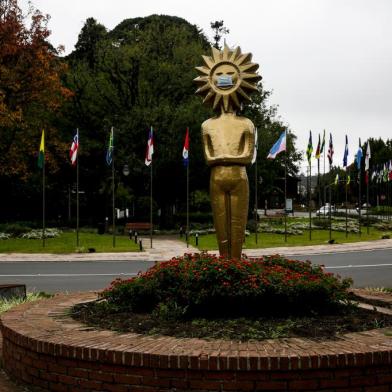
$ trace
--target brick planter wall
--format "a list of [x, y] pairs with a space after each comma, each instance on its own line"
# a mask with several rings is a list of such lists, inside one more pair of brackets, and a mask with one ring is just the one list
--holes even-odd
[[242, 343], [221, 340], [209, 341], [198, 339], [179, 339], [171, 337], [150, 337], [132, 333], [120, 334], [109, 331], [96, 331], [72, 320], [65, 313], [73, 304], [94, 299], [96, 294], [85, 293], [74, 295], [63, 295], [36, 303], [22, 305], [2, 316], [3, 350], [4, 368], [15, 379], [44, 390], [63, 391], [280, 391], [325, 391], [392, 392], [392, 337], [380, 330], [349, 334], [336, 340], [284, 339]]

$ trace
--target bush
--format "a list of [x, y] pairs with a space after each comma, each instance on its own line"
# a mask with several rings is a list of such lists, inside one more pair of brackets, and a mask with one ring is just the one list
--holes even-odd
[[[32, 230], [28, 232], [21, 235], [20, 237], [24, 239], [42, 239], [42, 229]], [[61, 233], [61, 230], [53, 228], [49, 228], [45, 229], [45, 238], [54, 238], [58, 237]]]
[[8, 234], [12, 237], [18, 237], [25, 233], [29, 232], [31, 229], [31, 227], [26, 226], [22, 224], [16, 223], [12, 223], [14, 224], [5, 224], [1, 225], [1, 231], [7, 234]]
[[269, 313], [275, 314], [302, 313], [329, 309], [347, 298], [346, 289], [352, 284], [350, 279], [341, 280], [338, 276], [325, 272], [322, 267], [310, 263], [287, 259], [278, 255], [254, 259], [229, 260], [204, 253], [193, 255], [189, 254], [155, 265], [146, 272], [127, 280], [118, 279], [112, 282], [111, 286], [102, 292], [100, 296], [114, 306], [130, 310], [137, 313], [163, 312], [167, 315], [172, 308], [177, 313], [187, 317], [200, 316], [235, 316], [244, 315], [257, 316]]

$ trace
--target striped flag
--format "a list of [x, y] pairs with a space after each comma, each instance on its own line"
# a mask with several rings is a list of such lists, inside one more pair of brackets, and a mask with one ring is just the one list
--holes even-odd
[[184, 166], [187, 167], [189, 164], [189, 130], [187, 126], [186, 131], [186, 133], [184, 143], [182, 154]]
[[370, 147], [370, 143], [368, 140], [367, 145], [365, 160], [365, 171], [369, 171], [370, 165], [371, 152]]
[[319, 133], [318, 138], [318, 142], [315, 154], [315, 158], [318, 159], [320, 159], [321, 153], [321, 138]]
[[357, 169], [360, 170], [361, 168], [361, 163], [363, 155], [363, 152], [361, 146], [361, 139], [359, 139], [359, 145], [358, 150], [356, 155], [356, 159]]
[[106, 155], [106, 162], [108, 166], [110, 166], [112, 162], [113, 158], [114, 142], [114, 130], [112, 126], [111, 129], [109, 141], [109, 143]]
[[322, 154], [324, 152], [325, 144], [325, 128], [323, 132], [323, 137], [320, 150], [320, 154]]
[[312, 153], [313, 151], [312, 136], [312, 132], [310, 131], [308, 144], [306, 152], [307, 156], [307, 161], [308, 159], [309, 165], [310, 165]]
[[257, 157], [258, 143], [258, 131], [256, 127], [255, 130], [255, 139], [254, 150], [252, 159], [251, 164], [253, 165], [256, 161]]
[[329, 165], [332, 165], [333, 161], [334, 150], [333, 145], [332, 134], [330, 133], [329, 143], [328, 152], [327, 156], [329, 161]]
[[79, 145], [79, 134], [78, 129], [73, 139], [73, 142], [72, 142], [69, 154], [72, 166], [73, 165], [75, 165], [77, 160], [78, 151]]
[[145, 160], [145, 164], [146, 166], [150, 166], [152, 162], [152, 158], [154, 151], [153, 131], [153, 127], [151, 126], [149, 133], [147, 144]]
[[45, 155], [45, 141], [44, 130], [42, 130], [41, 140], [40, 145], [38, 159], [38, 166], [41, 170], [42, 169], [44, 165]]
[[346, 134], [345, 139], [345, 147], [343, 161], [343, 167], [347, 168], [347, 163], [349, 151], [348, 146], [348, 138]]
[[279, 138], [272, 147], [268, 154], [267, 159], [275, 159], [277, 155], [281, 152], [286, 151], [286, 131], [283, 131]]

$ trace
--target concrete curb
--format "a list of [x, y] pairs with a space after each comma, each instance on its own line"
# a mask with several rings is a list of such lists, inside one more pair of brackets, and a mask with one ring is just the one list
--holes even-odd
[[[83, 261], [87, 262], [100, 261], [125, 261], [129, 262], [136, 261], [163, 261], [187, 253], [194, 253], [200, 251], [193, 247], [186, 248], [185, 244], [177, 239], [157, 239], [153, 249], [147, 249], [143, 252], [94, 253], [74, 254], [54, 254], [44, 253], [40, 254], [18, 253], [6, 253], [0, 254], [0, 262], [25, 262], [66, 261], [71, 262]], [[380, 250], [392, 250], [392, 239], [387, 239], [343, 244], [314, 245], [295, 247], [280, 247], [272, 248], [244, 249], [243, 253], [251, 257], [260, 257], [264, 255], [268, 255], [279, 254], [289, 256], [300, 256], [336, 253], [360, 252]], [[208, 253], [218, 253], [217, 249]]]

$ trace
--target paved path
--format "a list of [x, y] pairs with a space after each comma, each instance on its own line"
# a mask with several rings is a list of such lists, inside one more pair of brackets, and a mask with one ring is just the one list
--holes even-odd
[[[185, 243], [180, 240], [177, 236], [159, 236], [153, 238], [153, 249], [150, 248], [150, 242], [149, 238], [142, 238], [144, 252], [124, 252], [108, 253], [52, 254], [0, 253], [0, 262], [4, 261], [8, 262], [17, 261], [98, 261], [102, 260], [107, 261], [162, 261], [187, 253], [199, 252], [200, 251], [192, 246], [186, 247]], [[392, 249], [392, 239], [388, 239], [343, 244], [302, 246], [296, 247], [285, 247], [250, 249], [244, 249], [244, 253], [252, 257], [256, 257], [264, 255], [280, 254], [285, 255], [312, 255], [334, 253], [341, 253], [378, 250], [387, 249]], [[216, 253], [219, 251], [213, 251], [209, 253]]]

